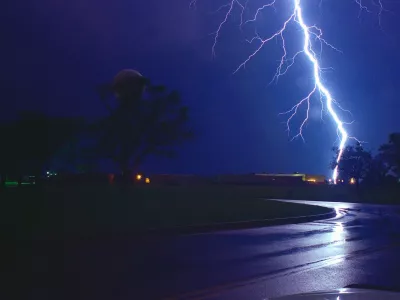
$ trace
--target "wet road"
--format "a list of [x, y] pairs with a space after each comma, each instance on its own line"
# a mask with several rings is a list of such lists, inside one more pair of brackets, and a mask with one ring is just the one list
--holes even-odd
[[181, 299], [260, 299], [302, 292], [338, 288], [355, 283], [384, 285], [400, 287], [400, 278], [397, 274], [400, 266], [400, 218], [398, 218], [399, 207], [331, 202], [318, 202], [318, 204], [335, 208], [339, 214], [337, 218], [307, 223], [241, 230], [131, 241], [127, 240], [88, 241], [74, 245], [64, 245], [64, 280], [66, 293], [75, 298], [108, 299], [154, 299], [174, 297]]

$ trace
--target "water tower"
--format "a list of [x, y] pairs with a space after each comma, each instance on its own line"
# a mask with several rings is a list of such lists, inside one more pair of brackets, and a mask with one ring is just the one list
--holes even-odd
[[132, 100], [139, 99], [142, 95], [146, 84], [146, 80], [138, 71], [131, 69], [123, 69], [115, 76], [112, 84], [114, 92], [119, 100]]

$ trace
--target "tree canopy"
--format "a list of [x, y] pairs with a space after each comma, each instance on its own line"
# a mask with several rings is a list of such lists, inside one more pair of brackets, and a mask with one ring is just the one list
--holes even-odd
[[2, 144], [0, 156], [1, 169], [7, 173], [38, 173], [46, 166], [63, 145], [82, 129], [84, 123], [82, 119], [66, 117], [51, 117], [43, 113], [31, 111], [21, 112], [19, 118], [15, 121], [1, 124], [2, 130]]
[[338, 177], [345, 182], [349, 182], [353, 178], [357, 183], [366, 176], [369, 169], [372, 158], [372, 154], [364, 149], [360, 142], [358, 142], [354, 145], [350, 145], [346, 147], [343, 151], [342, 157], [339, 164], [336, 163], [336, 159], [339, 153], [339, 149], [337, 147], [333, 148], [335, 155], [331, 164], [331, 168], [334, 169], [338, 165]]
[[393, 133], [389, 135], [389, 137], [388, 142], [384, 144], [379, 148], [379, 152], [382, 160], [385, 163], [389, 166], [389, 171], [393, 172], [398, 178], [400, 175], [400, 133]]
[[[183, 105], [179, 93], [175, 91], [169, 91], [163, 86], [152, 85], [147, 81], [142, 81], [144, 93], [129, 93], [129, 86], [125, 86], [122, 93], [115, 93], [112, 87], [102, 86], [100, 95], [106, 106], [109, 113], [107, 117], [101, 120], [96, 124], [99, 141], [97, 150], [105, 157], [112, 158], [120, 170], [124, 173], [136, 170], [149, 155], [158, 155], [172, 157], [177, 154], [176, 147], [193, 136], [193, 132], [188, 123], [188, 107]], [[107, 96], [112, 98], [111, 102], [106, 102]], [[137, 86], [133, 86], [132, 90], [137, 90]], [[135, 81], [128, 84], [135, 85]]]
[[139, 73], [125, 72], [121, 78], [116, 78], [112, 84], [102, 85], [99, 89], [100, 98], [106, 106], [108, 115], [90, 124], [79, 118], [65, 117], [53, 117], [40, 112], [29, 111], [21, 112], [19, 118], [14, 121], [0, 124], [2, 135], [2, 146], [0, 150], [0, 169], [3, 174], [26, 175], [38, 175], [51, 165], [60, 168], [70, 165], [67, 169], [71, 170], [79, 166], [87, 170], [92, 169], [105, 158], [111, 158], [123, 175], [129, 175], [132, 171], [137, 170], [147, 157], [153, 155], [172, 157], [176, 155], [178, 146], [193, 136], [193, 132], [189, 125], [188, 107], [184, 105], [178, 92], [169, 90], [163, 86], [152, 85], [149, 80], [143, 77]]
[[[369, 151], [365, 150], [363, 146], [359, 143], [347, 146], [344, 150], [342, 158], [338, 166], [339, 174], [339, 178], [345, 182], [349, 182], [351, 178], [355, 179], [357, 184], [361, 181], [370, 185], [378, 185], [396, 182], [400, 175], [400, 133], [393, 133], [389, 135], [388, 142], [380, 146], [378, 153], [374, 155]], [[338, 153], [338, 149], [336, 146], [333, 150], [335, 155], [331, 163], [331, 168], [334, 169], [337, 165], [336, 160]]]

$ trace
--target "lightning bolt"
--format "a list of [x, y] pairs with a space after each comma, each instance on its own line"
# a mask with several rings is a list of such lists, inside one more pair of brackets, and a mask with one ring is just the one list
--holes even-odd
[[[289, 16], [283, 23], [280, 29], [267, 38], [263, 38], [257, 33], [253, 38], [246, 41], [249, 43], [258, 42], [259, 46], [235, 69], [234, 74], [245, 67], [263, 48], [266, 44], [275, 39], [280, 40], [282, 51], [282, 55], [275, 73], [270, 83], [277, 82], [279, 77], [287, 73], [299, 55], [304, 55], [311, 64], [314, 83], [312, 88], [304, 98], [303, 98], [289, 110], [280, 114], [289, 115], [286, 123], [288, 132], [290, 132], [290, 123], [296, 114], [301, 106], [305, 105], [306, 109], [306, 113], [297, 133], [292, 139], [299, 137], [303, 139], [303, 130], [309, 118], [310, 104], [311, 98], [318, 93], [321, 104], [321, 117], [325, 108], [336, 126], [339, 142], [339, 151], [336, 160], [336, 166], [333, 171], [332, 176], [333, 182], [336, 183], [338, 176], [338, 165], [342, 157], [346, 144], [349, 139], [356, 139], [349, 135], [345, 127], [350, 122], [344, 122], [340, 117], [336, 108], [346, 112], [332, 96], [331, 93], [322, 81], [321, 75], [324, 69], [320, 65], [316, 52], [314, 49], [312, 39], [320, 43], [320, 54], [324, 45], [336, 51], [342, 52], [330, 44], [322, 37], [322, 30], [314, 25], [310, 26], [304, 21], [302, 5], [302, 0], [289, 0], [293, 3]], [[226, 10], [225, 16], [214, 33], [214, 38], [212, 48], [212, 55], [216, 56], [216, 47], [223, 28], [236, 8], [240, 10], [240, 26], [255, 22], [264, 9], [275, 8], [276, 0], [266, 0], [265, 4], [260, 6], [251, 18], [244, 20], [244, 16], [247, 6], [249, 0], [230, 0], [227, 4], [220, 6], [215, 12]], [[303, 39], [302, 48], [291, 57], [287, 57], [288, 53], [284, 36], [288, 26], [294, 22], [301, 30], [301, 34]], [[381, 27], [381, 15], [384, 10], [382, 0], [372, 0], [373, 4], [378, 7], [379, 24]], [[360, 15], [362, 11], [371, 12], [362, 0], [353, 0], [360, 8]], [[190, 7], [194, 8], [198, 0], [191, 0]]]

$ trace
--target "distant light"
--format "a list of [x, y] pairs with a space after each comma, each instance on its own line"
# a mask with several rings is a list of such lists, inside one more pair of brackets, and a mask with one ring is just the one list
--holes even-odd
[[50, 173], [51, 172], [47, 171], [46, 174], [49, 175]]
[[148, 184], [150, 183], [150, 178], [145, 178], [145, 183]]
[[142, 175], [141, 174], [137, 174], [136, 177], [137, 180], [141, 180], [142, 179]]
[[309, 182], [316, 182], [316, 179], [312, 178], [306, 180]]
[[355, 178], [351, 178], [350, 180], [350, 184], [355, 184], [356, 180], [355, 182]]

